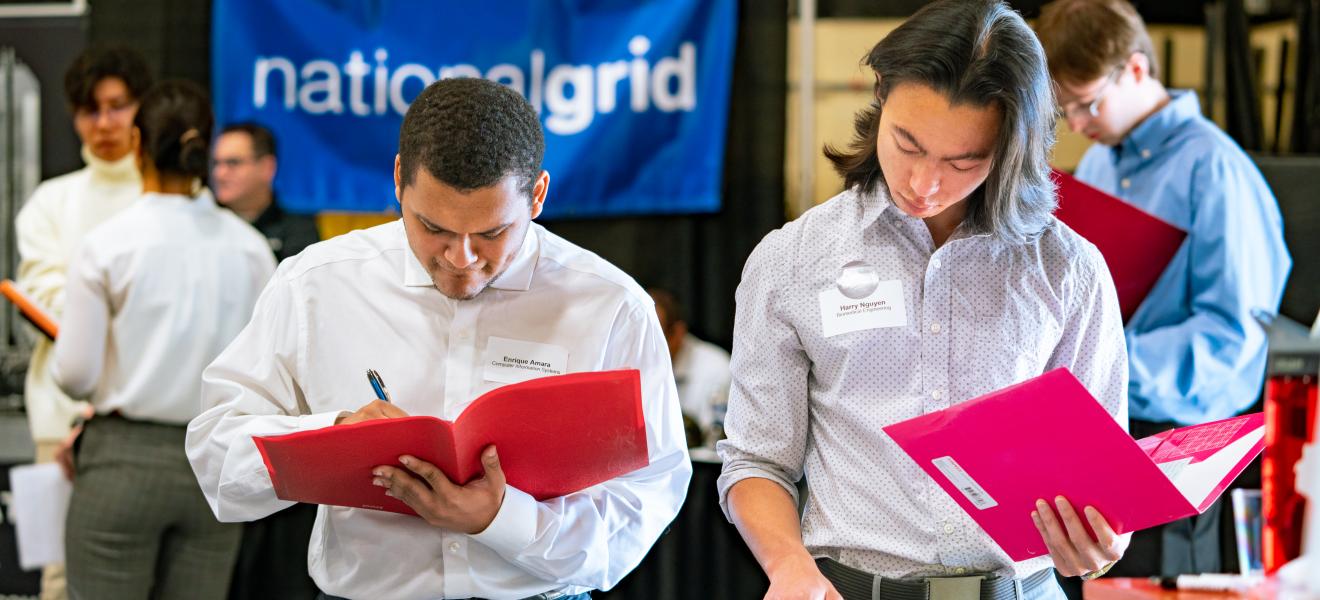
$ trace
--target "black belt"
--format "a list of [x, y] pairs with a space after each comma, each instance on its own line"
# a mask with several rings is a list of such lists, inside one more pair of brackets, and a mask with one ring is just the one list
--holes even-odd
[[[551, 591], [528, 597], [524, 600], [554, 600], [559, 598], [563, 598], [569, 595], [561, 591]], [[322, 593], [318, 595], [318, 600], [348, 600], [348, 599], [336, 596], [332, 596], [327, 594]]]
[[974, 585], [979, 587], [979, 599], [984, 600], [1020, 600], [1023, 596], [1054, 580], [1054, 569], [1047, 568], [1021, 579], [1017, 579], [984, 575], [968, 577], [932, 578], [924, 579], [899, 579], [879, 577], [828, 558], [819, 558], [816, 562], [822, 573], [846, 600], [937, 600], [937, 596], [946, 595], [941, 591], [946, 584], [952, 584], [961, 579], [964, 585]]

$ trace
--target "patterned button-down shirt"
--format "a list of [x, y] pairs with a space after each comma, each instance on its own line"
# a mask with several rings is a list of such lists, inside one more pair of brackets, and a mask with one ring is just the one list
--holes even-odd
[[[762, 477], [776, 482], [796, 498], [795, 484], [805, 473], [809, 490], [801, 526], [807, 551], [886, 577], [913, 577], [982, 572], [1021, 577], [1052, 565], [1048, 556], [1014, 563], [930, 477], [881, 431], [884, 426], [945, 408], [1059, 367], [1068, 367], [1119, 422], [1126, 426], [1127, 367], [1120, 312], [1112, 280], [1097, 249], [1057, 220], [1032, 242], [1012, 243], [961, 228], [937, 249], [924, 222], [899, 212], [883, 191], [868, 195], [847, 191], [767, 236], [749, 258], [739, 287], [732, 363], [733, 381], [726, 422], [727, 439], [718, 446], [725, 463], [718, 487], [726, 515], [728, 490], [743, 478]], [[858, 261], [875, 268], [882, 282], [898, 282], [906, 312], [906, 324], [824, 336], [820, 293], [836, 288], [844, 265]], [[1004, 435], [1031, 435], [1004, 422]], [[1033, 466], [1022, 464], [1024, 478]]]

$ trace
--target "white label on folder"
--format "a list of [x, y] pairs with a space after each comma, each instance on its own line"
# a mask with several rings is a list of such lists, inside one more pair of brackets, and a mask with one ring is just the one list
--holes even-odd
[[835, 286], [819, 293], [823, 333], [825, 337], [864, 330], [885, 327], [901, 327], [907, 324], [904, 298], [901, 281], [895, 280], [879, 282], [871, 293], [864, 297], [855, 299], [847, 296]]
[[969, 501], [978, 509], [983, 510], [997, 506], [997, 502], [974, 480], [960, 467], [952, 457], [946, 456], [931, 460], [934, 464], [956, 488], [960, 490]]
[[562, 346], [490, 336], [488, 340], [484, 356], [484, 376], [486, 380], [504, 383], [516, 383], [540, 377], [565, 374], [568, 362], [568, 350]]

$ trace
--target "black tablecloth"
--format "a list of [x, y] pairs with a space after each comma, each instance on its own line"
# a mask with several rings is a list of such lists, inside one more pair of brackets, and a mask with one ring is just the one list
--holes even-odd
[[768, 589], [768, 581], [733, 525], [727, 522], [719, 506], [716, 482], [720, 472], [720, 464], [693, 461], [694, 471], [685, 503], [669, 530], [663, 535], [638, 567], [610, 592], [593, 592], [593, 599], [672, 600], [698, 598], [717, 600], [760, 600]]

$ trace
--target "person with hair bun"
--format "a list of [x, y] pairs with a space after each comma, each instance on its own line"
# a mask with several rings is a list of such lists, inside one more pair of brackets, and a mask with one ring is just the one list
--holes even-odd
[[187, 424], [199, 411], [201, 373], [248, 321], [259, 293], [275, 270], [274, 260], [263, 237], [239, 217], [218, 207], [200, 181], [206, 175], [213, 118], [206, 93], [189, 82], [164, 82], [142, 96], [132, 129], [143, 195], [121, 213], [91, 231], [76, 252], [68, 274], [66, 307], [50, 375], [69, 396], [90, 399], [96, 415], [85, 423], [73, 457], [74, 487], [66, 524], [66, 555], [70, 598], [225, 598], [241, 532], [239, 526], [217, 522], [194, 478], [183, 449]]

